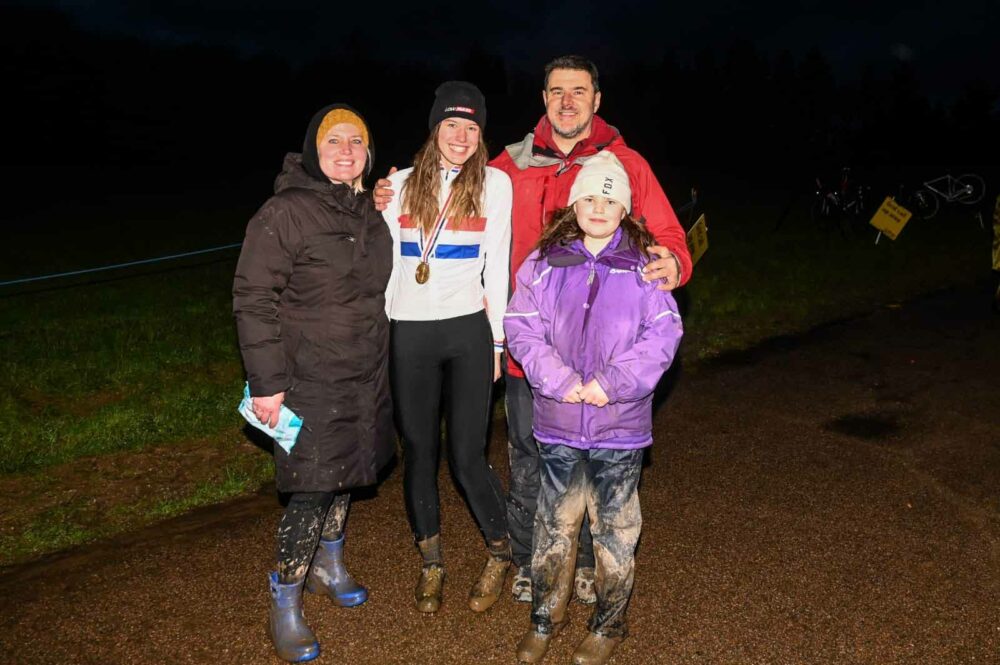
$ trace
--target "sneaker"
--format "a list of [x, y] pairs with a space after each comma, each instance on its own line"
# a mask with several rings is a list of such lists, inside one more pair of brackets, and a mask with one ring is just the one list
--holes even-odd
[[532, 602], [532, 585], [529, 566], [521, 566], [516, 569], [511, 591], [514, 600], [518, 602]]
[[595, 578], [595, 568], [591, 567], [578, 567], [575, 572], [574, 587], [574, 594], [577, 601], [587, 605], [596, 603]]

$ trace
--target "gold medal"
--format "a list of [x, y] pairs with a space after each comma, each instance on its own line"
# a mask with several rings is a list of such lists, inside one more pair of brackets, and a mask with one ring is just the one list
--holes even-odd
[[425, 261], [421, 261], [417, 267], [415, 275], [416, 282], [419, 284], [423, 284], [428, 281], [430, 274], [430, 269], [429, 264]]

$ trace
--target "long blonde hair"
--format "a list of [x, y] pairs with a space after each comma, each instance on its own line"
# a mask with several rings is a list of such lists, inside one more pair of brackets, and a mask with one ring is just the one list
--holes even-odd
[[[440, 122], [414, 157], [413, 171], [404, 184], [401, 202], [402, 212], [410, 217], [416, 225], [422, 228], [425, 234], [430, 233], [440, 213], [439, 206], [441, 154], [436, 141], [442, 124]], [[452, 196], [445, 214], [449, 217], [465, 218], [482, 216], [482, 208], [486, 165], [488, 161], [488, 150], [480, 131], [477, 150], [462, 167], [451, 187]]]

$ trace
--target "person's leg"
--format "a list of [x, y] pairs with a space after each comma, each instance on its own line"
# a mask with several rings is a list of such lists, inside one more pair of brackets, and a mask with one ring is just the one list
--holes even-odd
[[470, 593], [469, 605], [474, 611], [483, 612], [495, 603], [499, 596], [511, 559], [503, 488], [497, 475], [487, 460], [487, 435], [492, 403], [491, 397], [493, 360], [492, 338], [489, 325], [484, 312], [475, 315], [449, 320], [449, 339], [454, 340], [445, 369], [446, 414], [449, 461], [453, 476], [464, 492], [472, 512], [486, 540], [489, 556], [479, 579]]
[[586, 452], [565, 446], [541, 444], [540, 448], [541, 482], [535, 521], [534, 543], [535, 547], [531, 562], [532, 590], [531, 627], [519, 643], [517, 656], [520, 661], [531, 663], [540, 662], [547, 650], [550, 641], [566, 622], [566, 609], [572, 589], [573, 570], [579, 531], [586, 505], [587, 483], [585, 468]]
[[435, 612], [440, 606], [445, 575], [440, 540], [439, 494], [437, 485], [440, 439], [440, 417], [439, 410], [442, 378], [441, 327], [437, 321], [394, 321], [392, 326], [390, 363], [392, 390], [397, 423], [403, 442], [404, 475], [403, 480], [406, 508], [414, 538], [422, 559], [421, 571], [414, 595], [418, 611]]
[[505, 378], [505, 408], [507, 417], [508, 447], [510, 474], [507, 498], [507, 521], [511, 542], [513, 563], [517, 567], [512, 592], [515, 599], [524, 602], [531, 602], [530, 567], [535, 514], [539, 489], [538, 446], [532, 434], [533, 407], [531, 389], [526, 379], [506, 373]]
[[278, 580], [285, 584], [304, 581], [321, 535], [324, 517], [333, 497], [333, 493], [319, 492], [300, 492], [291, 495], [279, 525], [277, 540]]
[[591, 516], [596, 559], [596, 583], [597, 606], [589, 624], [590, 633], [574, 653], [574, 662], [588, 665], [606, 662], [617, 645], [628, 634], [626, 614], [633, 587], [634, 575], [634, 554], [641, 530], [642, 521], [638, 493], [638, 485], [641, 474], [643, 451], [594, 450], [587, 465], [590, 484], [587, 500], [587, 509]]
[[277, 655], [284, 660], [291, 662], [300, 662], [313, 659], [319, 655], [319, 646], [314, 634], [306, 622], [302, 612], [302, 588], [321, 534], [324, 515], [332, 499], [332, 493], [316, 492], [306, 492], [292, 494], [279, 525], [277, 539], [278, 571], [270, 574], [271, 604], [269, 614], [270, 633]]
[[321, 537], [306, 581], [306, 588], [309, 592], [326, 594], [337, 606], [351, 607], [365, 603], [368, 597], [367, 589], [356, 582], [346, 569], [344, 563], [343, 550], [345, 541], [344, 532], [350, 500], [350, 494], [345, 492], [335, 495], [324, 520]]
[[486, 460], [487, 433], [491, 411], [492, 374], [493, 364], [492, 338], [485, 312], [475, 315], [451, 319], [449, 333], [456, 342], [444, 369], [446, 390], [446, 414], [449, 460], [454, 477], [463, 490], [473, 514], [487, 542], [507, 539], [508, 531], [503, 487], [496, 473]]
[[393, 401], [403, 446], [404, 474], [404, 495], [410, 524], [417, 541], [437, 535], [440, 530], [438, 488], [437, 484], [440, 440], [440, 416], [439, 409], [442, 375], [441, 347], [437, 322], [409, 321], [394, 321], [392, 327], [390, 364]]

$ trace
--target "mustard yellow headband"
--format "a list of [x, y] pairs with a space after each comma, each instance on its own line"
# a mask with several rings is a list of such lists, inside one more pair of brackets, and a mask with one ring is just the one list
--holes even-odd
[[319, 147], [327, 133], [333, 126], [343, 123], [348, 123], [358, 128], [361, 134], [364, 145], [369, 147], [369, 135], [367, 127], [361, 118], [351, 111], [344, 109], [336, 109], [329, 112], [323, 119], [317, 132], [316, 140], [317, 148]]

